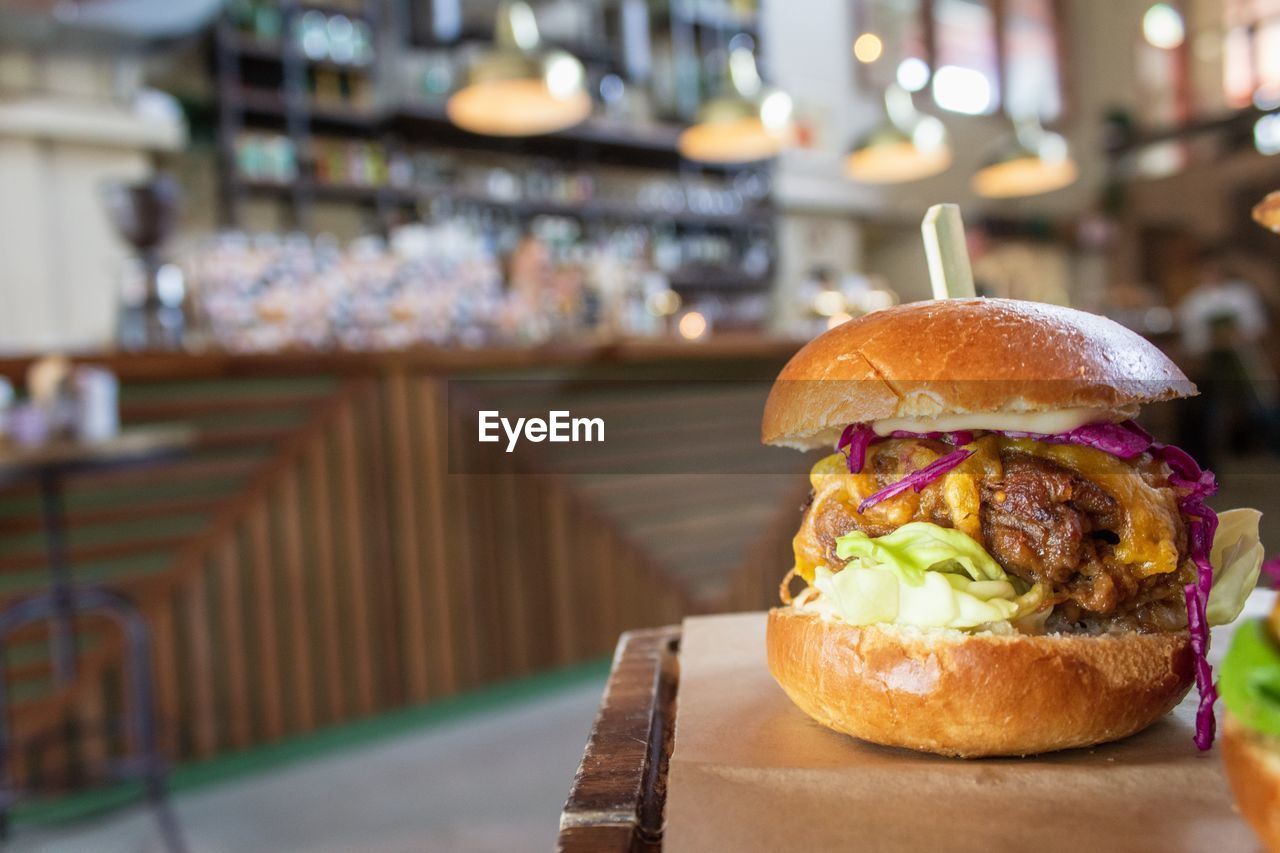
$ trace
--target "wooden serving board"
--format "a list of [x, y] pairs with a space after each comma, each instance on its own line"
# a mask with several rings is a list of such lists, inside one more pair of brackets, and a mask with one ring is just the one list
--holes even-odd
[[[559, 849], [568, 851], [801, 849], [809, 853], [824, 850], [1140, 851], [1261, 850], [1235, 809], [1223, 776], [1218, 748], [1200, 754], [1191, 742], [1195, 692], [1170, 716], [1142, 734], [1115, 744], [1021, 759], [954, 760], [869, 745], [818, 726], [792, 705], [770, 677], [764, 663], [764, 615], [760, 613], [691, 618], [683, 626], [628, 633], [621, 638], [603, 703], [562, 817]], [[1213, 656], [1219, 658], [1229, 643], [1229, 629], [1216, 629]]]

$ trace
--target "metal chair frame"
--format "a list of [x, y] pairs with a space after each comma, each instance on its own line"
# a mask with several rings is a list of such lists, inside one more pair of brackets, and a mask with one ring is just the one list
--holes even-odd
[[[16, 630], [31, 623], [50, 620], [56, 623], [60, 614], [70, 611], [76, 615], [106, 615], [120, 627], [126, 642], [126, 694], [128, 698], [124, 715], [127, 743], [132, 744], [135, 754], [109, 762], [106, 776], [112, 780], [142, 779], [146, 796], [155, 814], [166, 849], [172, 853], [185, 853], [186, 847], [177, 820], [168, 799], [167, 764], [157, 747], [151, 671], [151, 640], [148, 626], [133, 602], [121, 593], [102, 587], [91, 586], [57, 590], [21, 599], [0, 611], [0, 651]], [[8, 722], [8, 677], [5, 656], [0, 652], [0, 843], [8, 835], [12, 807], [24, 796], [14, 783], [11, 764], [12, 745]]]

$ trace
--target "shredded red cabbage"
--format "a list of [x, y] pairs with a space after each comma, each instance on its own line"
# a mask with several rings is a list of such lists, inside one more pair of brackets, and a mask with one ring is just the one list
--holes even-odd
[[[1176, 446], [1155, 442], [1150, 434], [1131, 420], [1118, 423], [1087, 424], [1064, 433], [1048, 434], [1007, 431], [992, 431], [1008, 437], [1030, 438], [1044, 443], [1081, 445], [1097, 449], [1123, 459], [1132, 459], [1147, 451], [1170, 467], [1169, 486], [1184, 492], [1177, 504], [1186, 519], [1190, 556], [1197, 568], [1197, 580], [1184, 588], [1196, 682], [1200, 698], [1196, 716], [1195, 744], [1203, 751], [1211, 747], [1215, 734], [1214, 704], [1218, 696], [1207, 657], [1210, 639], [1206, 610], [1214, 574], [1209, 558], [1218, 522], [1217, 515], [1204, 501], [1218, 491], [1214, 473], [1201, 469], [1192, 456]], [[941, 440], [960, 448], [974, 440], [974, 433], [968, 431], [915, 433], [898, 430], [882, 438], [866, 423], [847, 426], [836, 449], [845, 452], [850, 473], [859, 473], [864, 467], [867, 447], [887, 437]], [[859, 512], [910, 489], [917, 492], [964, 461], [974, 451], [957, 449], [861, 501]], [[1273, 586], [1280, 586], [1280, 558], [1263, 566]]]
[[938, 440], [946, 442], [958, 447], [971, 443], [974, 438], [974, 432], [968, 431], [915, 433], [907, 431], [894, 431], [886, 436], [879, 436], [867, 423], [857, 423], [846, 426], [836, 447], [837, 451], [845, 454], [849, 473], [860, 473], [864, 467], [866, 450], [873, 443], [889, 438], [904, 438]]
[[926, 486], [960, 464], [972, 454], [972, 450], [957, 449], [937, 459], [933, 462], [911, 473], [889, 486], [874, 493], [863, 500], [858, 507], [858, 512], [861, 514], [871, 507], [910, 489], [918, 493]]
[[1213, 705], [1217, 697], [1211, 669], [1207, 661], [1210, 633], [1206, 615], [1206, 609], [1213, 578], [1213, 570], [1209, 557], [1218, 522], [1216, 514], [1203, 502], [1206, 496], [1217, 490], [1210, 474], [1209, 487], [1200, 487], [1201, 477], [1187, 478], [1198, 486], [1179, 502], [1179, 507], [1186, 517], [1190, 552], [1198, 571], [1196, 581], [1184, 588], [1191, 645], [1195, 659], [1196, 684], [1201, 698], [1196, 717], [1195, 743], [1200, 749], [1207, 750], [1212, 744], [1216, 732]]
[[880, 438], [869, 425], [864, 423], [856, 423], [846, 427], [837, 446], [837, 450], [845, 453], [849, 472], [855, 474], [861, 472], [865, 463], [865, 454], [869, 445]]
[[1131, 420], [1120, 423], [1109, 423], [1087, 424], [1065, 433], [1053, 434], [1044, 434], [1024, 432], [1001, 431], [1000, 434], [1010, 437], [1024, 437], [1047, 443], [1080, 445], [1092, 447], [1122, 459], [1134, 458], [1150, 448], [1153, 443], [1151, 436]]

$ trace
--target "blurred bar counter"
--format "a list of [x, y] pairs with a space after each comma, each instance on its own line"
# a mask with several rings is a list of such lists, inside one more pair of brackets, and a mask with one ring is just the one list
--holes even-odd
[[[572, 342], [525, 346], [503, 346], [474, 349], [421, 347], [394, 351], [311, 351], [297, 350], [263, 353], [230, 353], [215, 349], [196, 353], [162, 351], [134, 353], [111, 350], [71, 354], [72, 361], [99, 365], [115, 372], [124, 382], [162, 379], [202, 379], [267, 374], [285, 376], [322, 373], [344, 376], [406, 370], [437, 374], [482, 370], [536, 367], [565, 367], [614, 364], [750, 360], [786, 360], [805, 342], [798, 340], [745, 333], [722, 333], [697, 342], [668, 338], [627, 338], [598, 342]], [[34, 357], [0, 357], [0, 375], [20, 384]]]
[[[696, 343], [651, 340], [504, 349], [242, 355], [157, 353], [77, 355], [120, 376], [123, 425], [183, 424], [196, 434], [191, 454], [143, 468], [89, 472], [67, 478], [69, 554], [76, 582], [109, 584], [134, 598], [155, 634], [157, 699], [164, 747], [177, 760], [199, 759], [458, 694], [486, 684], [606, 656], [623, 630], [677, 622], [685, 613], [761, 607], [775, 597], [807, 486], [804, 455], [774, 456], [759, 444], [758, 424], [767, 388], [799, 342], [727, 334]], [[94, 723], [117, 712], [123, 649], [108, 625], [87, 619], [78, 626], [78, 681], [68, 690], [54, 685], [44, 629], [27, 631], [7, 652], [16, 692], [17, 777], [55, 787], [73, 785], [84, 766], [123, 747]], [[580, 445], [537, 444], [508, 455], [475, 441], [478, 407], [518, 415], [552, 406], [606, 420], [610, 439], [587, 453]], [[32, 482], [0, 489], [0, 601], [28, 594], [46, 583], [37, 487]], [[20, 382], [30, 360], [0, 360], [0, 374]]]

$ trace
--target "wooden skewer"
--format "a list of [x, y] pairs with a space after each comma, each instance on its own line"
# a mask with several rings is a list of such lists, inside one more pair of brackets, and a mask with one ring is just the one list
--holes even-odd
[[964, 228], [958, 204], [948, 203], [933, 205], [928, 209], [922, 223], [922, 231], [934, 299], [976, 297], [976, 291], [964, 234]]

